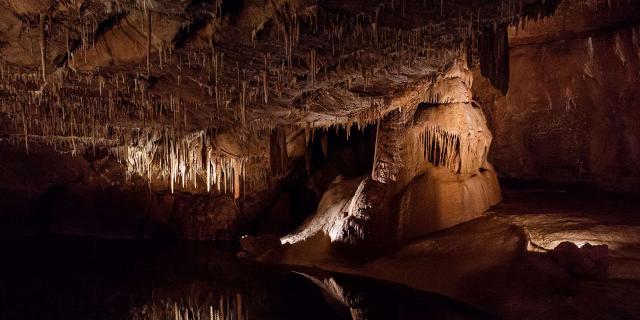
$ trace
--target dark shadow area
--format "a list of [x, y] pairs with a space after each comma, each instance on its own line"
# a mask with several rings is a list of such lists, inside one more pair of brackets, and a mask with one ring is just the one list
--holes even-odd
[[64, 185], [56, 185], [49, 188], [40, 196], [35, 204], [33, 209], [33, 213], [36, 219], [37, 227], [36, 231], [38, 236], [45, 236], [49, 234], [51, 226], [52, 213], [51, 212], [53, 205], [58, 199], [59, 197], [67, 192], [68, 186]]
[[[0, 243], [0, 248], [7, 257], [0, 266], [0, 319], [174, 319], [176, 309], [184, 320], [187, 313], [190, 319], [210, 319], [212, 312], [225, 319], [342, 319], [340, 313], [331, 305], [318, 287], [308, 279], [281, 268], [235, 259], [233, 254], [238, 250], [233, 243], [103, 240], [91, 238], [50, 237], [45, 239], [6, 240]], [[450, 319], [441, 314], [468, 313], [471, 309], [452, 300], [369, 280], [340, 276], [340, 280], [358, 284], [357, 291], [375, 304], [375, 310], [360, 319], [416, 319], [429, 314], [435, 319]], [[419, 301], [410, 307], [405, 301]]]
[[360, 130], [355, 127], [350, 128], [348, 136], [346, 129], [332, 127], [327, 130], [316, 130], [306, 148], [306, 156], [295, 160], [289, 164], [290, 169], [280, 184], [273, 202], [262, 219], [252, 228], [253, 234], [265, 234], [272, 233], [283, 235], [292, 231], [316, 211], [323, 194], [338, 175], [348, 179], [354, 178], [369, 174], [372, 170], [375, 144], [375, 126], [371, 125]]
[[314, 173], [329, 169], [333, 169], [346, 178], [351, 178], [370, 173], [372, 169], [375, 144], [375, 125], [370, 125], [360, 130], [354, 127], [350, 128], [349, 136], [347, 136], [347, 131], [341, 128], [337, 129], [332, 127], [325, 131], [318, 130], [310, 144], [311, 160], [311, 172]]

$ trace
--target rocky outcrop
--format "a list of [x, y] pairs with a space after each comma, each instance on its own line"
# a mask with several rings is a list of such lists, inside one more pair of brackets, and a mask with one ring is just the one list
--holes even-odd
[[444, 229], [476, 218], [502, 199], [494, 168], [487, 162], [487, 156], [492, 137], [486, 125], [482, 110], [471, 104], [471, 72], [463, 61], [457, 61], [444, 73], [440, 75], [434, 85], [426, 87], [423, 99], [437, 105], [418, 105], [414, 108], [391, 113], [377, 124], [374, 166], [370, 177], [347, 180], [340, 178], [335, 180], [324, 195], [316, 213], [294, 233], [281, 239], [285, 246], [279, 256], [285, 260], [292, 256], [306, 256], [311, 259], [331, 259], [337, 249], [347, 249], [352, 256], [358, 253], [369, 257], [378, 255], [390, 248], [432, 232]]
[[571, 242], [562, 242], [555, 248], [550, 253], [554, 260], [571, 274], [580, 277], [590, 279], [604, 279], [608, 276], [609, 262], [609, 253], [607, 245], [600, 245], [594, 246], [590, 244], [585, 244], [580, 247]]
[[474, 87], [474, 95], [480, 102], [494, 136], [494, 141], [489, 158], [502, 176], [509, 178], [542, 181], [555, 184], [583, 184], [611, 190], [640, 190], [640, 134], [638, 106], [640, 102], [640, 76], [638, 72], [640, 65], [640, 13], [619, 4], [607, 7], [564, 1], [555, 16], [517, 28], [510, 28], [510, 89], [504, 96], [489, 85], [488, 81], [477, 76]]

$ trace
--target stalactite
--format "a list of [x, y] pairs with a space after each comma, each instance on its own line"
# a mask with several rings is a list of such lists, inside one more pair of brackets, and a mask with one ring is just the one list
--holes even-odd
[[435, 166], [444, 166], [456, 172], [459, 172], [462, 165], [460, 136], [454, 133], [449, 132], [437, 127], [425, 127], [420, 138], [421, 149], [423, 150], [424, 159]]
[[316, 53], [315, 49], [312, 49], [310, 53], [310, 62], [311, 60], [310, 67], [310, 72], [311, 84], [312, 88], [315, 88], [316, 80], [316, 73], [317, 69], [316, 62]]
[[47, 53], [46, 48], [47, 44], [46, 33], [46, 25], [45, 27], [47, 17], [45, 14], [41, 14], [40, 17], [40, 23], [39, 27], [40, 37], [40, 43], [41, 63], [41, 67], [43, 82], [47, 82], [46, 75], [46, 57]]
[[247, 87], [247, 83], [246, 81], [242, 81], [241, 91], [240, 102], [240, 117], [241, 123], [243, 127], [246, 127], [246, 111], [247, 93], [246, 91]]
[[263, 92], [264, 98], [264, 103], [267, 104], [269, 103], [269, 84], [268, 75], [269, 69], [267, 56], [265, 54], [264, 61], [265, 67], [262, 73]]
[[618, 32], [615, 37], [615, 40], [614, 51], [622, 66], [626, 66], [627, 60], [626, 56], [623, 49], [624, 45], [621, 40], [620, 35]]
[[[151, 72], [151, 57], [152, 35], [152, 20], [151, 11], [145, 9], [146, 20], [147, 28], [146, 27], [147, 34], [147, 49], [146, 47], [147, 54], [146, 52], [147, 58], [147, 74], [149, 75]], [[146, 0], [144, 1], [146, 4]]]

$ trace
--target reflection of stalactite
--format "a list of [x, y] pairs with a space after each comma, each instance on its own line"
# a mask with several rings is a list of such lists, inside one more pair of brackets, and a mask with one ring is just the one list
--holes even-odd
[[287, 163], [288, 159], [287, 155], [286, 136], [286, 132], [284, 128], [280, 127], [271, 130], [270, 141], [270, 162], [271, 170], [272, 174], [278, 176], [286, 174], [287, 170]]
[[202, 296], [192, 295], [176, 299], [172, 298], [166, 299], [155, 299], [140, 306], [133, 307], [131, 311], [131, 318], [134, 320], [151, 320], [164, 319], [187, 320], [203, 319], [216, 320], [224, 320], [228, 319], [243, 320], [249, 319], [249, 315], [250, 311], [248, 302], [242, 292], [218, 292], [214, 291]]
[[480, 36], [478, 45], [480, 60], [481, 73], [490, 80], [490, 82], [505, 94], [508, 90], [509, 72], [509, 55], [507, 25], [494, 26], [484, 27]]

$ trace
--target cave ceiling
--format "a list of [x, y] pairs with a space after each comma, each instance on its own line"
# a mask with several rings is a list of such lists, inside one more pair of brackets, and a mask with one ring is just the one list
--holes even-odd
[[[175, 127], [186, 131], [205, 128], [227, 129], [241, 127], [251, 131], [283, 125], [301, 125], [322, 126], [372, 120], [390, 109], [416, 103], [415, 91], [432, 80], [447, 64], [471, 50], [467, 42], [476, 41], [483, 28], [517, 23], [522, 16], [536, 17], [547, 12], [536, 6], [537, 1], [340, 1], [273, 0], [269, 1], [82, 1], [4, 0], [0, 9], [0, 51], [2, 55], [2, 110], [16, 121], [22, 111], [38, 122], [26, 125], [33, 135], [72, 135], [107, 139], [108, 128]], [[75, 123], [60, 120], [70, 115]], [[70, 124], [78, 129], [71, 134]]]

